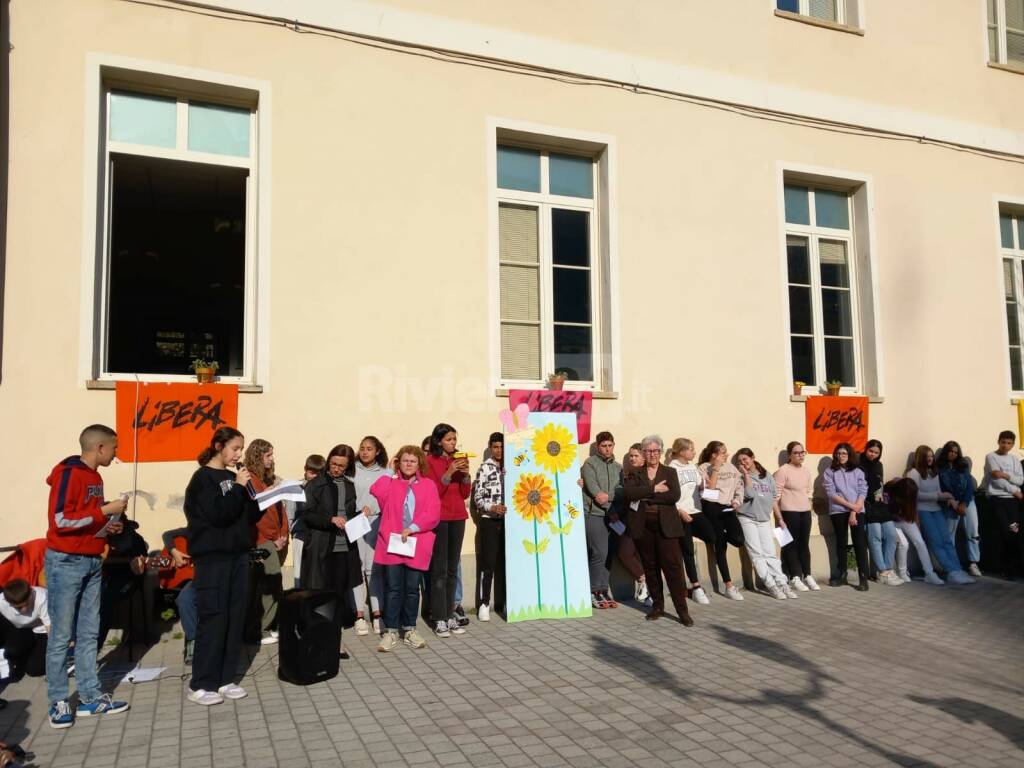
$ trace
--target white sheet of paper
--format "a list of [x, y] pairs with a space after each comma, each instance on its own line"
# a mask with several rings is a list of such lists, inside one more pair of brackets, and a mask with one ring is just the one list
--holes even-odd
[[106, 525], [99, 531], [95, 534], [95, 538], [107, 538], [109, 531], [109, 527], [111, 523], [119, 522], [121, 518], [121, 514], [114, 514], [109, 517]]
[[638, 511], [640, 502], [639, 501], [635, 501], [630, 503], [630, 509], [634, 511]]
[[158, 679], [162, 673], [166, 670], [166, 667], [156, 667], [144, 668], [138, 666], [125, 675], [122, 682], [133, 683], [138, 683], [149, 682]]
[[400, 533], [391, 533], [389, 538], [388, 549], [388, 553], [401, 555], [411, 557], [415, 556], [416, 542], [416, 536], [409, 536], [406, 542], [403, 542]]
[[715, 488], [704, 488], [701, 493], [701, 498], [708, 501], [717, 502], [720, 497], [720, 493], [719, 489]]
[[775, 537], [781, 547], [783, 547], [794, 541], [794, 538], [787, 528], [781, 528], [777, 527], [773, 529]]
[[625, 533], [625, 525], [620, 521], [616, 521], [609, 524], [609, 528], [617, 534], [621, 536]]
[[349, 541], [354, 542], [366, 535], [371, 529], [371, 524], [368, 518], [364, 514], [360, 514], [353, 517], [346, 522], [344, 530]]
[[259, 506], [260, 510], [265, 510], [274, 504], [281, 501], [288, 500], [300, 502], [305, 500], [305, 492], [298, 480], [282, 480], [278, 484], [255, 495], [254, 499], [256, 500]]

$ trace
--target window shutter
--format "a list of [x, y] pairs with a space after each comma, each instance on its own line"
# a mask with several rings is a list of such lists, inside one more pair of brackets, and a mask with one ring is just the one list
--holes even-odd
[[831, 21], [837, 21], [837, 0], [809, 0], [809, 15], [816, 18]]
[[501, 327], [501, 377], [507, 380], [539, 380], [541, 376], [540, 291], [538, 209], [525, 206], [503, 205], [499, 206], [500, 311]]

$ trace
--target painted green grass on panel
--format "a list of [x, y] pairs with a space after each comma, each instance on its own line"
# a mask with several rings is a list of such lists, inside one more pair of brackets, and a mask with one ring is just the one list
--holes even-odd
[[588, 600], [580, 603], [578, 607], [571, 607], [567, 613], [563, 606], [544, 605], [542, 609], [535, 606], [525, 607], [509, 614], [508, 623], [539, 619], [583, 618], [592, 616], [592, 606]]

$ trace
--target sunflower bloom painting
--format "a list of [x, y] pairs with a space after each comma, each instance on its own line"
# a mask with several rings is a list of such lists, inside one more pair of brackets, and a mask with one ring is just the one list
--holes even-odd
[[505, 500], [509, 511], [506, 517], [507, 608], [509, 622], [543, 618], [573, 618], [591, 615], [584, 527], [572, 524], [582, 504], [582, 493], [577, 483], [579, 472], [575, 414], [547, 413], [529, 413], [527, 422], [533, 433], [524, 453], [506, 465]]

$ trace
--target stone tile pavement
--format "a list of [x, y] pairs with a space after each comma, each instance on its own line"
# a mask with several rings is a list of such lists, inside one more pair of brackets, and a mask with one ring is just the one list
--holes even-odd
[[250, 698], [205, 709], [185, 701], [179, 640], [170, 639], [148, 650], [143, 665], [168, 665], [166, 676], [157, 682], [118, 685], [116, 694], [133, 704], [125, 715], [79, 721], [71, 730], [54, 731], [45, 724], [45, 688], [40, 681], [22, 681], [3, 692], [11, 705], [0, 713], [0, 737], [20, 741], [35, 754], [35, 766], [140, 768], [266, 766], [404, 767], [409, 766], [705, 766], [963, 766], [1020, 768], [1024, 761], [1024, 586], [986, 578], [973, 586], [936, 588], [920, 583], [898, 587], [874, 586], [865, 595], [843, 587], [782, 602], [748, 592], [743, 604], [713, 597], [711, 606], [691, 608], [697, 625], [690, 630], [667, 620], [647, 624], [635, 606], [625, 605], [583, 621], [473, 624], [466, 635], [445, 640], [431, 638], [426, 650], [378, 654], [372, 637], [345, 636], [351, 656], [337, 679], [310, 687], [294, 687], [276, 679], [276, 647], [259, 650], [244, 680]]

